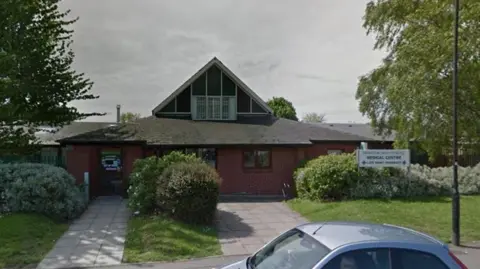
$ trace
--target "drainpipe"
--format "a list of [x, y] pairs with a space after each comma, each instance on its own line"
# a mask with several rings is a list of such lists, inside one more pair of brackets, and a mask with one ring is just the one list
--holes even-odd
[[119, 103], [116, 107], [117, 113], [117, 123], [120, 123], [121, 115], [120, 108], [121, 110], [121, 106]]

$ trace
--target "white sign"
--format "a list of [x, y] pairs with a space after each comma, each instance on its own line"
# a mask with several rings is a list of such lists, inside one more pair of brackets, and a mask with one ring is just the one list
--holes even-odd
[[406, 167], [410, 165], [410, 150], [406, 149], [398, 150], [388, 150], [357, 150], [357, 159], [359, 167], [373, 167], [377, 168], [386, 167]]

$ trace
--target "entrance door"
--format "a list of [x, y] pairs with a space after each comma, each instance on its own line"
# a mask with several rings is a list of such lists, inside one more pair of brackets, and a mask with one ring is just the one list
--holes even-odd
[[122, 176], [122, 157], [120, 149], [110, 149], [106, 150], [101, 150], [100, 157], [100, 190], [100, 194], [104, 196], [115, 195], [122, 195], [123, 191]]

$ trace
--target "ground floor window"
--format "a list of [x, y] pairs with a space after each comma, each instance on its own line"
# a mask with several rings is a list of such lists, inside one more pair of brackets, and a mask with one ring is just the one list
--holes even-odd
[[205, 161], [208, 164], [215, 168], [216, 168], [216, 149], [214, 148], [183, 148], [179, 149], [170, 149], [162, 151], [162, 152], [161, 156], [166, 155], [171, 152], [174, 151], [178, 151], [187, 154], [194, 154], [198, 157]]
[[327, 150], [327, 154], [330, 155], [339, 155], [344, 153], [344, 150], [338, 149], [329, 149], [331, 150]]
[[246, 168], [270, 168], [271, 166], [271, 150], [262, 149], [260, 150], [245, 150], [243, 153], [243, 167]]
[[194, 154], [198, 157], [205, 161], [208, 164], [215, 168], [216, 166], [216, 149], [214, 148], [189, 148], [185, 149], [185, 154]]

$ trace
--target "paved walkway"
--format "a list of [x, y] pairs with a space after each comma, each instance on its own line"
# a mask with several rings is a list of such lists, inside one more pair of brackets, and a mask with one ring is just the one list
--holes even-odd
[[466, 244], [464, 246], [460, 247], [450, 246], [450, 248], [455, 255], [469, 268], [480, 268], [480, 242], [474, 242]]
[[216, 223], [219, 239], [222, 249], [224, 255], [235, 255], [250, 254], [258, 249], [283, 232], [308, 221], [291, 210], [282, 202], [275, 202], [267, 201], [265, 202], [223, 202], [218, 204], [218, 208]]
[[95, 200], [81, 217], [73, 222], [69, 229], [56, 243], [54, 247], [37, 267], [39, 269], [47, 269], [111, 265], [120, 264], [122, 259], [125, 239], [127, 222], [130, 215], [126, 207], [126, 201], [119, 197], [102, 197]]
[[[223, 268], [223, 267], [244, 259], [248, 256], [244, 255], [234, 255], [232, 256], [221, 256], [202, 258], [187, 260], [171, 262], [163, 262], [141, 263], [125, 263], [118, 265], [106, 266], [101, 268], [108, 269], [137, 269], [141, 268], [156, 269], [210, 269]], [[87, 267], [83, 269], [95, 269], [95, 267]]]

